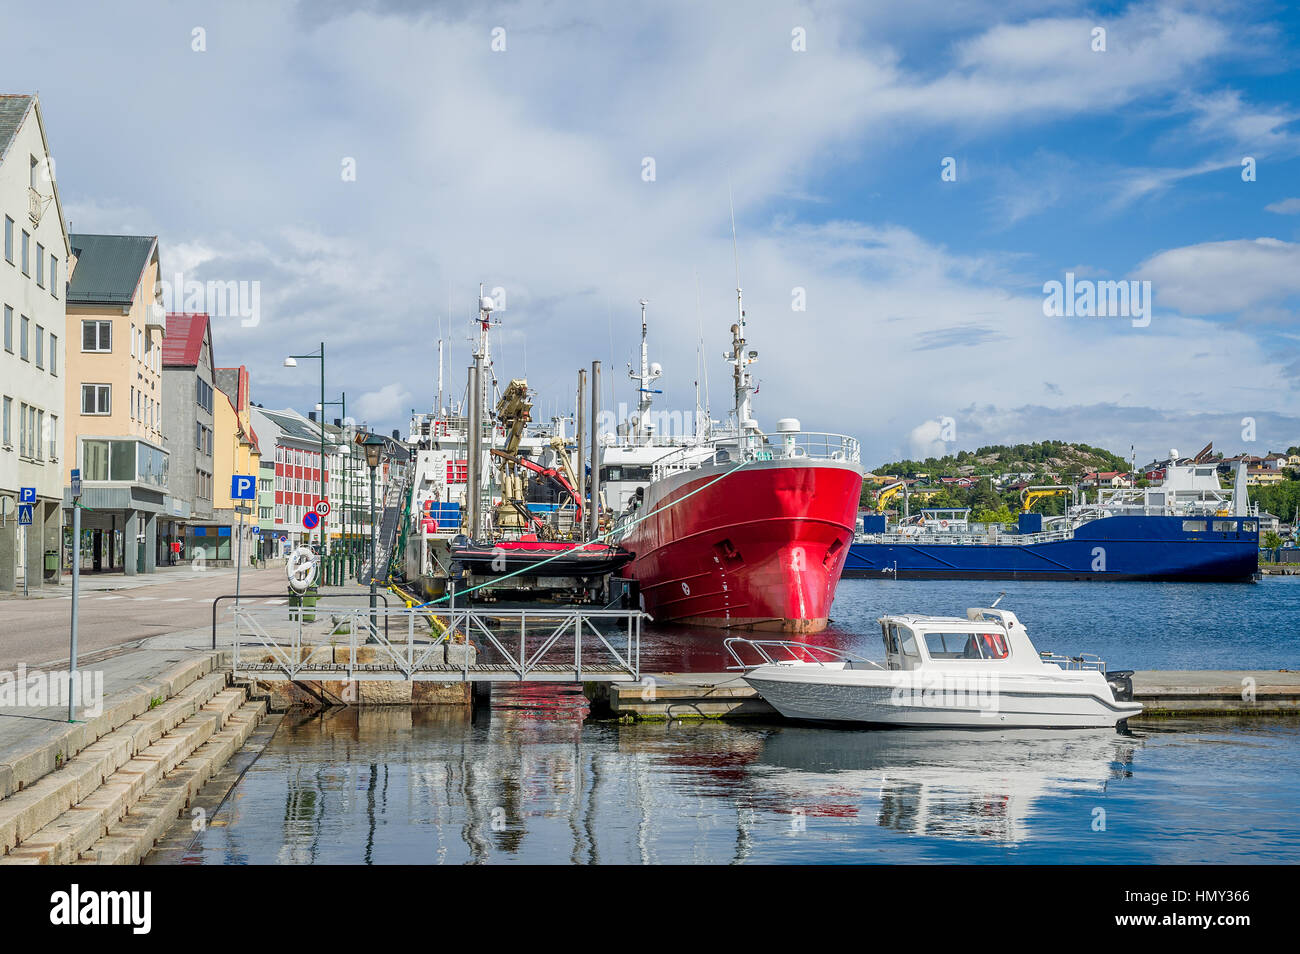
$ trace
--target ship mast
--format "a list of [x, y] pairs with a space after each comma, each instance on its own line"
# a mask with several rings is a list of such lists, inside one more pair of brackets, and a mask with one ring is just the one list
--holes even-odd
[[638, 410], [635, 428], [633, 432], [633, 443], [639, 443], [643, 440], [649, 440], [650, 433], [646, 423], [653, 401], [651, 395], [662, 392], [649, 386], [662, 375], [662, 370], [657, 364], [652, 366], [649, 362], [648, 355], [646, 307], [649, 300], [640, 299], [641, 313], [641, 342], [639, 375], [629, 367], [629, 378], [637, 382], [639, 395]]
[[746, 454], [750, 448], [752, 417], [750, 398], [752, 390], [752, 377], [747, 369], [758, 357], [758, 351], [746, 351], [745, 326], [746, 322], [740, 276], [733, 203], [729, 184], [729, 197], [733, 243], [733, 255], [735, 262], [738, 322], [732, 325], [732, 350], [723, 357], [733, 364], [733, 375], [737, 444], [739, 453]]

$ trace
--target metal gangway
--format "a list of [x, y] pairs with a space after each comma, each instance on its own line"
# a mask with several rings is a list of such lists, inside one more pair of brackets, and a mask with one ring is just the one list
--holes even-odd
[[268, 606], [255, 600], [231, 605], [228, 620], [232, 625], [232, 662], [234, 675], [262, 680], [321, 681], [380, 680], [434, 682], [548, 682], [639, 681], [641, 623], [650, 616], [638, 610], [590, 609], [584, 607], [476, 608], [433, 610], [427, 607], [369, 607], [365, 605], [325, 607]]
[[408, 462], [390, 464], [389, 479], [382, 505], [382, 510], [376, 535], [376, 550], [373, 568], [368, 547], [358, 574], [358, 582], [368, 585], [373, 575], [375, 582], [382, 585], [388, 580], [388, 571], [397, 546], [403, 521], [407, 516], [414, 466]]

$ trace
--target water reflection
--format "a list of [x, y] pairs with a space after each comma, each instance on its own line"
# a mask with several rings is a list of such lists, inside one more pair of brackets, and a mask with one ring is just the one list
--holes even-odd
[[1137, 742], [1108, 730], [1063, 733], [1029, 730], [977, 734], [955, 731], [865, 731], [783, 727], [767, 735], [759, 761], [766, 784], [817, 814], [836, 815], [857, 812], [861, 794], [872, 788], [878, 789], [877, 825], [917, 835], [988, 840], [1002, 845], [1026, 841], [1037, 800], [1049, 794], [1104, 793], [1110, 781], [1130, 776]]
[[473, 720], [462, 709], [341, 709], [286, 724], [185, 859], [190, 863], [413, 863], [513, 861], [589, 863], [732, 862], [818, 859], [827, 853], [900, 860], [875, 831], [905, 837], [1012, 845], [1033, 839], [1038, 805], [1046, 796], [1096, 796], [1130, 773], [1139, 742], [1109, 733], [983, 733], [977, 740], [958, 732], [874, 731], [724, 724], [618, 726], [584, 723], [585, 701], [573, 691], [524, 688], [498, 696], [497, 707]]

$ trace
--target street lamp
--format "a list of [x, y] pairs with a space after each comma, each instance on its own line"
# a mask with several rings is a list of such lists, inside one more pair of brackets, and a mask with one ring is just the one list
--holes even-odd
[[341, 391], [341, 400], [317, 403], [316, 408], [321, 413], [321, 426], [324, 430], [324, 407], [335, 406], [340, 408], [343, 424], [340, 430], [339, 443], [330, 445], [341, 449], [342, 481], [341, 508], [338, 519], [342, 546], [348, 555], [346, 559], [347, 565], [344, 569], [351, 575], [351, 549], [347, 531], [349, 463], [351, 453], [349, 448], [347, 458], [342, 458], [342, 450], [346, 448], [346, 393]]
[[362, 445], [370, 472], [370, 512], [371, 550], [369, 592], [369, 603], [371, 619], [371, 635], [367, 641], [373, 640], [377, 632], [375, 616], [377, 596], [376, 582], [377, 564], [377, 543], [375, 515], [375, 488], [376, 470], [382, 460], [385, 444], [383, 438], [371, 432], [363, 438], [359, 433], [356, 440]]
[[[324, 370], [325, 360], [325, 346], [322, 340], [318, 353], [301, 354], [288, 356], [284, 359], [283, 366], [287, 368], [297, 368], [297, 359], [310, 359], [319, 360], [320, 364], [321, 404], [324, 405], [325, 395]], [[320, 489], [320, 500], [327, 499], [325, 483], [325, 433], [323, 425], [323, 421], [319, 421], [320, 437], [320, 459], [319, 463]], [[320, 520], [321, 544], [321, 558], [323, 562], [326, 549], [326, 519], [323, 515]]]

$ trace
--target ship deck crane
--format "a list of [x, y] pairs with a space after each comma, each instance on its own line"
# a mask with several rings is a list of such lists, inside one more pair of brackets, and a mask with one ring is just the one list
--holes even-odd
[[1038, 500], [1071, 494], [1074, 488], [1066, 485], [1042, 485], [1025, 488], [1021, 493], [1021, 512], [1029, 512]]

